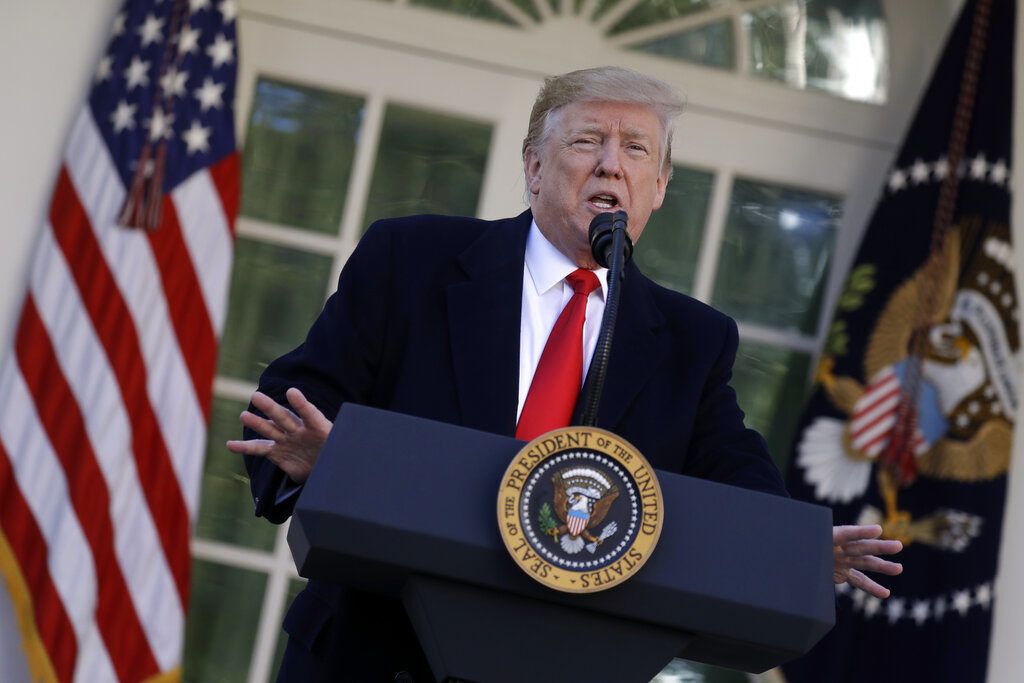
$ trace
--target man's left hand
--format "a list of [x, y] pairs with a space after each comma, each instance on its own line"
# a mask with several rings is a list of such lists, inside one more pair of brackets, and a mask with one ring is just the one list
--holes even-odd
[[900, 574], [903, 569], [902, 564], [882, 559], [878, 555], [890, 555], [900, 552], [903, 547], [901, 541], [879, 539], [883, 529], [878, 525], [863, 525], [859, 526], [833, 526], [833, 547], [834, 567], [833, 574], [835, 584], [847, 583], [876, 597], [883, 599], [889, 597], [890, 591], [867, 576], [864, 571], [876, 572], [892, 576]]

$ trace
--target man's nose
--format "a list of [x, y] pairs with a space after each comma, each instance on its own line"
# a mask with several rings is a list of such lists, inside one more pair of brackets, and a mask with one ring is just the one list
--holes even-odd
[[609, 176], [617, 178], [621, 177], [622, 173], [622, 167], [620, 161], [620, 151], [617, 145], [613, 144], [605, 144], [602, 148], [595, 174], [600, 177], [604, 177]]

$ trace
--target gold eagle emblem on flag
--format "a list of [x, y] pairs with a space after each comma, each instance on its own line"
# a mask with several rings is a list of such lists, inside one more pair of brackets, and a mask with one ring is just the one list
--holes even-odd
[[[818, 417], [804, 430], [797, 448], [797, 463], [818, 498], [833, 503], [848, 503], [867, 491], [874, 467], [896, 434], [901, 401], [909, 401], [914, 431], [906, 436], [913, 456], [905, 481], [895, 482], [885, 468], [878, 467], [876, 479], [886, 510], [865, 506], [859, 521], [882, 524], [887, 537], [928, 544], [949, 551], [963, 551], [980, 530], [981, 519], [963, 511], [940, 509], [916, 519], [898, 506], [898, 492], [919, 477], [967, 482], [993, 479], [1008, 470], [1020, 361], [1016, 325], [1017, 308], [1008, 227], [988, 225], [984, 238], [976, 239], [980, 227], [969, 220], [949, 233], [941, 250], [934, 252], [916, 273], [893, 292], [872, 330], [863, 361], [865, 382], [834, 374], [835, 356], [824, 355], [816, 376], [830, 402], [848, 418]], [[923, 297], [930, 297], [932, 315], [916, 326]], [[963, 231], [967, 229], [970, 244], [978, 243], [965, 260], [962, 251]], [[911, 348], [924, 349], [915, 359]]]

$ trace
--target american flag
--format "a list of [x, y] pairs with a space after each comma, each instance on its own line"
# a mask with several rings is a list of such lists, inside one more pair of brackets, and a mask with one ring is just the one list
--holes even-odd
[[[879, 456], [885, 448], [889, 445], [896, 427], [901, 398], [903, 363], [896, 367], [887, 366], [874, 377], [862, 396], [855, 403], [850, 423], [850, 441], [853, 448], [873, 459]], [[928, 450], [936, 439], [928, 439], [921, 429], [919, 424], [915, 424], [913, 441], [911, 445], [915, 454], [919, 455]], [[915, 417], [920, 417], [915, 406]]]
[[38, 680], [141, 681], [180, 668], [189, 585], [189, 531], [196, 514], [218, 339], [224, 320], [238, 190], [238, 167], [232, 113], [237, 55], [234, 0], [126, 0], [115, 20], [108, 48], [99, 63], [89, 97], [75, 120], [30, 269], [29, 284], [13, 340], [0, 356], [0, 568], [10, 590], [31, 674]]

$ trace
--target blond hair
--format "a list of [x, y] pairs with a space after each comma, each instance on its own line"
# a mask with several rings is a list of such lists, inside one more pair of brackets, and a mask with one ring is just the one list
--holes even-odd
[[642, 105], [652, 110], [660, 120], [663, 134], [661, 150], [663, 172], [671, 172], [672, 121], [683, 111], [684, 102], [669, 85], [658, 79], [622, 67], [607, 66], [580, 70], [546, 78], [538, 94], [531, 113], [527, 135], [524, 139], [522, 152], [524, 156], [531, 150], [539, 150], [546, 144], [558, 111], [567, 104], [590, 101], [622, 102]]

